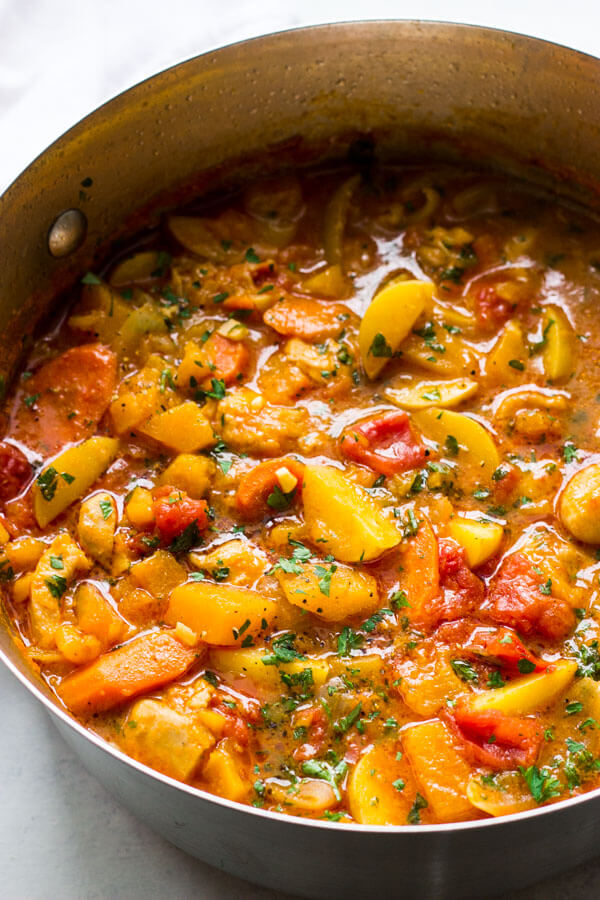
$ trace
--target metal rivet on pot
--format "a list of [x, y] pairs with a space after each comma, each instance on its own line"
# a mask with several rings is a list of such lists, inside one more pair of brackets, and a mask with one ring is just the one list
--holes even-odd
[[48, 248], [51, 255], [56, 258], [68, 256], [80, 247], [86, 237], [87, 227], [87, 220], [85, 214], [78, 209], [73, 208], [62, 212], [55, 220], [48, 232]]

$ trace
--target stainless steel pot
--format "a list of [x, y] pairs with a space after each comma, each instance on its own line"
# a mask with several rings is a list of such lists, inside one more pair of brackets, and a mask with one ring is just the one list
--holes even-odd
[[[56, 293], [92, 264], [112, 236], [135, 228], [141, 207], [148, 212], [191, 189], [207, 189], [272, 165], [337, 156], [358, 136], [375, 135], [380, 155], [441, 155], [474, 159], [521, 173], [596, 205], [600, 180], [600, 60], [544, 42], [488, 29], [431, 23], [389, 21], [326, 26], [282, 33], [242, 43], [193, 59], [146, 81], [97, 110], [44, 152], [17, 180], [0, 200], [0, 334], [0, 370], [6, 381], [39, 320], [50, 311]], [[22, 660], [5, 616], [0, 622], [0, 658], [50, 712], [60, 732], [90, 770], [122, 802], [173, 843], [200, 858], [248, 880], [309, 897], [459, 897], [488, 895], [530, 883], [579, 863], [600, 851], [595, 822], [600, 815], [600, 790], [535, 811], [500, 819], [442, 826], [366, 827], [300, 820], [228, 802], [185, 786], [134, 762], [89, 733], [57, 706], [48, 690]]]

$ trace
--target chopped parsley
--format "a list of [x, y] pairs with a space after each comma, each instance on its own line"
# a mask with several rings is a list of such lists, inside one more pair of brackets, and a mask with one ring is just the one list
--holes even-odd
[[477, 671], [465, 660], [457, 659], [452, 659], [450, 662], [453, 670], [457, 676], [466, 682], [477, 682], [479, 678]]
[[370, 347], [368, 351], [368, 355], [371, 355], [377, 358], [391, 358], [393, 354], [392, 348], [391, 348], [383, 334], [377, 333], [374, 337]]
[[288, 509], [291, 505], [295, 494], [296, 488], [287, 493], [283, 492], [278, 484], [275, 484], [272, 491], [267, 498], [267, 505], [271, 508], [277, 511], [283, 511]]
[[313, 760], [307, 760], [302, 763], [302, 770], [303, 774], [326, 781], [333, 789], [337, 802], [341, 801], [341, 794], [338, 785], [347, 773], [348, 766], [344, 759], [334, 765], [325, 761]]
[[536, 665], [531, 661], [525, 658], [518, 659], [517, 665], [518, 671], [522, 674], [529, 674], [535, 671]]
[[288, 632], [279, 636], [272, 641], [271, 647], [272, 653], [262, 658], [263, 665], [278, 665], [306, 659], [295, 647], [296, 634]]
[[113, 506], [111, 500], [105, 499], [100, 501], [99, 505], [103, 518], [105, 521], [109, 519], [113, 511]]
[[168, 548], [170, 552], [175, 554], [189, 551], [192, 548], [200, 543], [201, 539], [197, 520], [195, 519], [172, 541]]
[[97, 276], [91, 272], [87, 272], [81, 279], [81, 283], [87, 285], [98, 285], [102, 284], [102, 280]]
[[525, 769], [523, 766], [519, 766], [519, 770], [526, 783], [531, 794], [536, 803], [540, 804], [560, 795], [561, 791], [560, 781], [545, 768], [539, 769], [537, 766], [533, 765]]
[[56, 574], [45, 580], [45, 584], [51, 594], [56, 600], [60, 601], [67, 589], [67, 580], [62, 576]]
[[337, 652], [339, 656], [349, 656], [352, 650], [360, 648], [364, 641], [364, 637], [349, 626], [344, 626], [338, 637], [337, 648], [338, 646]]
[[345, 716], [334, 723], [334, 730], [338, 732], [344, 733], [350, 729], [358, 720], [362, 709], [362, 701], [358, 701], [360, 702]]
[[428, 807], [428, 802], [418, 791], [416, 794], [415, 800], [407, 816], [407, 824], [416, 825], [421, 823], [420, 812]]
[[458, 456], [459, 450], [459, 445], [457, 440], [455, 436], [448, 434], [444, 446], [445, 450], [449, 456], [454, 457]]

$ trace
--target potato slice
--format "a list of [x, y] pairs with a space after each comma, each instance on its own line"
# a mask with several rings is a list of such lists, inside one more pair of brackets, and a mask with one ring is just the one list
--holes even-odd
[[466, 794], [466, 787], [472, 771], [455, 746], [452, 734], [446, 725], [437, 720], [416, 725], [403, 731], [402, 736], [402, 745], [423, 793], [437, 819], [443, 822], [459, 821], [473, 817], [473, 807]]
[[83, 582], [78, 585], [75, 594], [75, 610], [79, 628], [84, 632], [97, 638], [104, 650], [123, 639], [127, 631], [127, 624], [115, 611], [96, 585], [91, 582]]
[[243, 587], [251, 586], [260, 579], [271, 566], [267, 555], [258, 547], [249, 541], [235, 539], [219, 545], [207, 553], [195, 551], [189, 554], [189, 561], [195, 568], [206, 570], [214, 576], [215, 572], [229, 583]]
[[334, 193], [325, 210], [323, 239], [326, 259], [330, 265], [340, 264], [343, 260], [343, 241], [348, 213], [353, 195], [361, 180], [361, 176], [357, 174], [352, 176], [340, 184]]
[[39, 526], [43, 529], [92, 486], [108, 467], [116, 456], [119, 443], [117, 439], [97, 436], [89, 439], [60, 453], [42, 471], [33, 486], [34, 513]]
[[109, 281], [110, 285], [114, 287], [119, 287], [131, 284], [142, 283], [152, 279], [161, 267], [161, 257], [158, 251], [141, 251], [117, 264], [110, 274]]
[[560, 496], [558, 507], [559, 516], [563, 524], [575, 538], [585, 543], [600, 544], [600, 464], [593, 464], [578, 471], [571, 477]]
[[421, 381], [416, 384], [395, 387], [393, 383], [384, 390], [384, 396], [399, 407], [411, 410], [425, 409], [433, 406], [445, 408], [454, 407], [473, 396], [478, 390], [478, 383], [467, 378], [444, 381]]
[[364, 654], [364, 655], [341, 658], [337, 656], [333, 656], [328, 660], [330, 667], [331, 675], [345, 677], [355, 682], [363, 680], [374, 680], [380, 677], [384, 672], [386, 665], [386, 660], [381, 656], [377, 654]]
[[473, 806], [489, 815], [496, 817], [520, 812], [537, 807], [531, 794], [520, 777], [511, 773], [503, 773], [486, 782], [482, 781], [480, 776], [473, 776], [467, 784], [466, 793], [468, 799]]
[[515, 320], [509, 320], [498, 340], [487, 357], [485, 365], [486, 373], [489, 377], [501, 382], [511, 381], [522, 372], [525, 367], [528, 356], [520, 324]]
[[500, 457], [493, 439], [481, 423], [461, 413], [437, 408], [432, 408], [413, 413], [412, 420], [427, 438], [437, 442], [440, 446], [440, 451], [450, 458], [455, 458], [465, 473], [480, 481], [489, 480], [500, 463]]
[[545, 307], [543, 321], [543, 332], [545, 343], [543, 354], [544, 371], [548, 379], [554, 382], [566, 379], [573, 373], [576, 361], [576, 339], [574, 331], [565, 313], [560, 307], [552, 305]]
[[140, 530], [151, 529], [155, 522], [155, 516], [153, 503], [153, 499], [151, 491], [138, 485], [134, 488], [126, 502], [125, 506], [125, 510], [127, 517], [132, 525]]
[[131, 311], [120, 329], [114, 344], [115, 352], [120, 356], [136, 356], [139, 351], [140, 342], [144, 336], [151, 334], [166, 334], [168, 330], [165, 319], [165, 315], [154, 301], [149, 300], [138, 308]]
[[578, 663], [570, 660], [559, 660], [543, 672], [516, 679], [501, 688], [471, 695], [468, 699], [468, 708], [474, 712], [494, 710], [511, 715], [527, 715], [537, 710], [545, 709], [561, 692], [565, 690], [574, 678]]
[[304, 474], [303, 497], [305, 520], [311, 539], [324, 551], [332, 554], [338, 559], [345, 562], [370, 561], [400, 543], [401, 534], [389, 520], [385, 518], [379, 505], [366, 491], [349, 481], [340, 470], [327, 466], [307, 466]]
[[216, 743], [215, 738], [208, 729], [191, 718], [173, 710], [164, 703], [153, 699], [145, 699], [138, 701], [132, 708], [123, 727], [124, 740], [123, 745], [128, 755], [165, 774], [181, 780], [188, 780], [199, 766], [203, 757]]
[[191, 453], [213, 445], [215, 441], [212, 427], [196, 403], [192, 401], [187, 401], [166, 411], [153, 416], [137, 429], [140, 433], [161, 443], [178, 453]]
[[401, 350], [402, 358], [440, 377], [457, 377], [475, 373], [475, 355], [473, 349], [459, 336], [444, 331], [441, 324], [434, 320], [430, 320], [421, 327], [413, 330], [403, 343]]
[[170, 485], [185, 492], [194, 499], [200, 499], [208, 492], [216, 470], [215, 463], [206, 457], [187, 453], [183, 453], [178, 455], [159, 477], [159, 484]]
[[159, 385], [160, 375], [156, 369], [146, 366], [132, 377], [125, 380], [120, 385], [117, 397], [111, 402], [110, 413], [115, 431], [120, 435], [130, 431], [149, 419], [160, 406], [161, 397]]
[[385, 741], [367, 750], [352, 770], [348, 782], [347, 794], [350, 812], [357, 823], [371, 825], [405, 825], [416, 795], [417, 786], [410, 766], [401, 753], [398, 760], [399, 746], [398, 741]]
[[247, 798], [250, 789], [248, 775], [240, 758], [240, 754], [236, 752], [234, 745], [229, 740], [225, 739], [211, 753], [202, 771], [202, 778], [207, 784], [211, 792], [227, 799], [243, 803]]
[[398, 690], [408, 708], [422, 716], [432, 716], [445, 706], [447, 701], [452, 699], [465, 692], [465, 686], [452, 669], [449, 659], [450, 651], [422, 644], [417, 646], [410, 656], [401, 662], [395, 669], [401, 678]]
[[31, 585], [31, 597], [29, 611], [32, 635], [37, 646], [43, 649], [49, 649], [55, 647], [55, 632], [62, 620], [62, 598], [69, 585], [77, 574], [88, 572], [92, 565], [80, 548], [67, 533], [60, 533], [42, 555], [35, 569]]
[[243, 257], [243, 253], [237, 249], [237, 240], [232, 247], [224, 239], [225, 233], [221, 234], [224, 223], [218, 220], [193, 216], [170, 215], [167, 219], [167, 224], [170, 231], [179, 243], [188, 250], [200, 257], [210, 260], [218, 264], [223, 263], [237, 261]]
[[36, 538], [28, 537], [23, 537], [8, 542], [1, 547], [0, 554], [0, 572], [7, 572], [9, 568], [14, 573], [20, 573], [25, 572], [34, 568], [47, 546], [44, 542]]
[[327, 679], [329, 672], [329, 662], [324, 658], [308, 658], [287, 663], [266, 664], [262, 661], [272, 659], [271, 651], [253, 647], [236, 649], [215, 648], [210, 651], [209, 664], [221, 673], [227, 681], [233, 682], [246, 692], [254, 695], [256, 688], [264, 697], [280, 696], [284, 688], [281, 673], [288, 675], [298, 675], [309, 668], [312, 674], [312, 683], [316, 689], [321, 687]]
[[319, 296], [336, 299], [345, 297], [348, 293], [348, 282], [344, 276], [340, 265], [336, 264], [327, 267], [327, 268], [312, 275], [303, 282], [301, 286], [303, 291]]
[[302, 568], [302, 573], [296, 574], [278, 571], [277, 576], [289, 602], [316, 615], [325, 621], [338, 622], [355, 615], [368, 615], [379, 607], [379, 593], [376, 579], [372, 576], [343, 565], [337, 565], [332, 573], [328, 563], [321, 564], [305, 564]]
[[395, 279], [386, 284], [375, 296], [363, 316], [359, 331], [359, 347], [363, 366], [368, 377], [375, 378], [411, 331], [413, 326], [431, 300], [433, 292], [433, 283], [414, 280]]
[[62, 623], [55, 631], [54, 636], [56, 645], [59, 651], [67, 661], [79, 666], [93, 661], [99, 656], [102, 648], [99, 640], [94, 636], [86, 633], [70, 623]]
[[175, 625], [180, 621], [189, 628], [202, 640], [210, 645], [230, 646], [241, 643], [249, 637], [267, 628], [276, 615], [276, 603], [256, 591], [224, 584], [216, 584], [205, 581], [188, 582], [175, 588], [171, 594], [165, 620], [166, 624]]
[[135, 586], [143, 589], [153, 596], [160, 600], [166, 599], [177, 586], [182, 584], [186, 579], [186, 570], [180, 565], [172, 554], [164, 550], [158, 550], [148, 558], [131, 566], [130, 577]]
[[462, 546], [465, 552], [466, 561], [471, 569], [476, 568], [499, 551], [504, 532], [502, 526], [496, 523], [479, 521], [456, 515], [449, 523], [449, 535]]

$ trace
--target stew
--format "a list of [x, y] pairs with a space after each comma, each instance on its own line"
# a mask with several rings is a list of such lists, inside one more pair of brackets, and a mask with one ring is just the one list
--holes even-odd
[[259, 181], [211, 206], [194, 205], [172, 214], [96, 271], [87, 273], [59, 322], [36, 345], [5, 403], [5, 429], [0, 448], [0, 568], [3, 596], [25, 654], [73, 716], [135, 759], [179, 780], [234, 801], [306, 817], [381, 825], [441, 823], [519, 812], [590, 790], [600, 785], [600, 323], [600, 228], [592, 214], [515, 180], [439, 166], [307, 172]]

